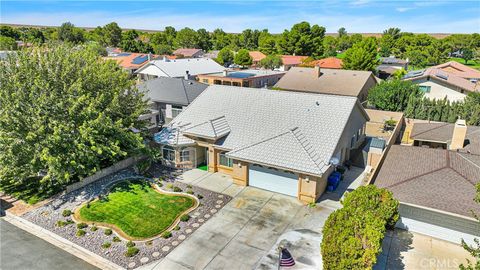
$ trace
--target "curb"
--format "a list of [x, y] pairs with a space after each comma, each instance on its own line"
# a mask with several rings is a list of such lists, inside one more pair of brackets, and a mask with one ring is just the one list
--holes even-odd
[[55, 234], [47, 230], [20, 217], [14, 215], [6, 211], [6, 215], [2, 218], [6, 221], [17, 227], [26, 231], [40, 238], [65, 251], [81, 259], [92, 265], [105, 270], [109, 270], [126, 269], [90, 251], [76, 244], [71, 242], [66, 239]]

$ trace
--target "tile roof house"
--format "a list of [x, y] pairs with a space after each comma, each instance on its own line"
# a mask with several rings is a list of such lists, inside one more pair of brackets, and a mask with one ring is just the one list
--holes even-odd
[[282, 62], [282, 66], [279, 69], [279, 70], [284, 71], [288, 71], [290, 68], [298, 66], [302, 64], [304, 60], [308, 58], [307, 56], [303, 56], [287, 55], [281, 55]]
[[480, 91], [480, 82], [473, 82], [469, 79], [464, 78], [459, 75], [458, 72], [453, 73], [441, 68], [432, 67], [424, 70], [413, 71], [406, 74], [403, 78], [403, 80], [408, 80], [420, 86], [420, 89], [424, 91], [427, 98], [434, 99], [442, 99], [446, 98], [450, 101], [462, 101], [469, 92], [476, 92]]
[[377, 67], [378, 74], [381, 79], [387, 79], [397, 71], [401, 69], [408, 70], [408, 60], [409, 59], [405, 60], [391, 56], [389, 57], [381, 57], [380, 59], [380, 63]]
[[222, 72], [206, 74], [202, 74], [197, 76], [198, 80], [203, 83], [213, 85], [213, 84], [228, 85], [244, 87], [253, 87], [257, 88], [269, 86], [272, 86], [280, 80], [285, 74], [285, 72], [273, 70], [259, 69], [247, 69], [245, 70], [225, 70]]
[[155, 135], [155, 141], [162, 145], [166, 164], [178, 167], [207, 164], [210, 172], [218, 171], [232, 175], [235, 183], [241, 185], [250, 185], [296, 197], [302, 201], [313, 202], [325, 191], [327, 178], [333, 169], [330, 161], [335, 157], [341, 162], [347, 159], [350, 151], [363, 143], [365, 126], [368, 116], [356, 98], [331, 95], [323, 95], [253, 88], [245, 88], [217, 85], [211, 85], [165, 128]]
[[176, 59], [171, 60], [166, 58], [159, 60], [154, 60], [145, 65], [141, 68], [137, 70], [136, 74], [138, 74], [141, 79], [146, 80], [154, 78], [162, 77], [183, 78], [188, 77], [188, 79], [195, 78], [197, 75], [202, 74], [216, 73], [223, 72], [224, 68], [213, 60], [208, 58], [198, 58]]
[[[112, 50], [109, 56], [103, 58], [108, 59], [116, 61], [122, 68], [126, 70], [131, 74], [132, 74], [150, 61], [158, 58], [162, 56], [151, 54], [136, 53], [124, 52], [120, 52], [117, 50]], [[175, 58], [170, 56], [165, 56], [169, 58]]]
[[261, 60], [267, 57], [266, 56], [266, 55], [259, 51], [249, 51], [250, 58], [251, 56], [252, 58], [252, 66], [258, 66]]
[[330, 57], [322, 59], [313, 61], [312, 64], [314, 66], [319, 66], [320, 68], [335, 69], [342, 69], [343, 63], [344, 62], [340, 59], [335, 57]]
[[202, 57], [204, 53], [204, 51], [200, 49], [190, 48], [179, 48], [173, 52], [173, 55], [184, 58], [195, 58]]
[[369, 90], [377, 84], [377, 80], [371, 71], [358, 71], [338, 69], [325, 69], [317, 66], [313, 68], [294, 67], [289, 70], [275, 86], [281, 89], [293, 91], [337, 95], [357, 97], [361, 102], [365, 102]]
[[180, 78], [159, 77], [155, 79], [150, 80], [140, 83], [137, 87], [146, 94], [146, 98], [148, 98], [150, 108], [160, 112], [158, 122], [162, 124], [167, 124], [174, 118], [199, 95], [206, 89], [208, 85], [200, 83], [194, 80], [187, 80]]
[[447, 73], [453, 74], [459, 77], [464, 78], [470, 80], [476, 81], [480, 80], [480, 71], [462, 64], [455, 61], [451, 61], [435, 66], [431, 67], [434, 68], [439, 69]]

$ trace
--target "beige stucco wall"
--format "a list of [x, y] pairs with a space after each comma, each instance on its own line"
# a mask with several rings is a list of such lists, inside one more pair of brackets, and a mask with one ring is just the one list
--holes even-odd
[[415, 82], [416, 84], [424, 86], [430, 86], [431, 88], [430, 92], [429, 93], [425, 93], [425, 97], [429, 98], [430, 99], [442, 99], [446, 96], [448, 100], [453, 101], [463, 101], [467, 94], [461, 93], [461, 89], [450, 86], [444, 85], [439, 82], [435, 80], [429, 80], [423, 79]]
[[233, 168], [231, 174], [234, 183], [241, 186], [248, 186], [249, 182], [248, 181], [248, 163], [242, 161], [234, 160], [233, 163]]

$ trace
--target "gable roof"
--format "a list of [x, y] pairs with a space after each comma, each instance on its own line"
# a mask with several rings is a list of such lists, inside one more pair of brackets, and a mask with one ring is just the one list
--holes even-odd
[[169, 128], [176, 127], [186, 134], [213, 135], [212, 129], [207, 122], [213, 122], [217, 119], [224, 119], [223, 128], [213, 128], [218, 137], [224, 136], [215, 143], [216, 147], [230, 151], [226, 155], [242, 160], [242, 159], [267, 165], [281, 167], [285, 169], [310, 174], [319, 174], [323, 173], [332, 156], [350, 118], [352, 114], [359, 114], [362, 120], [367, 121], [368, 117], [356, 98], [330, 95], [324, 95], [253, 88], [247, 88], [217, 85], [211, 85], [193, 102], [169, 124]]
[[259, 51], [249, 51], [249, 54], [251, 58], [252, 56], [252, 60], [256, 62], [261, 60], [267, 57], [266, 56], [266, 55]]
[[199, 53], [204, 52], [200, 49], [192, 48], [179, 48], [172, 53], [175, 55], [183, 55], [185, 57], [191, 57]]
[[[170, 60], [165, 58], [161, 60], [155, 60], [151, 61], [146, 65], [139, 69], [136, 73], [141, 74], [147, 74], [166, 77], [183, 77], [186, 73], [188, 71], [190, 75], [195, 76], [201, 74], [205, 74], [222, 72], [225, 68], [220, 65], [213, 60], [209, 58], [198, 58], [178, 59]], [[149, 68], [151, 67], [155, 68], [152, 70]]]
[[187, 106], [189, 104], [209, 86], [198, 82], [194, 80], [187, 80], [180, 78], [159, 77], [159, 78], [148, 80], [138, 85], [138, 88], [146, 93], [146, 95], [151, 101], [158, 102], [183, 105]]
[[104, 59], [108, 59], [115, 60], [122, 68], [127, 69], [137, 69], [148, 63], [149, 61], [158, 57], [159, 57], [159, 55], [145, 54], [141, 53], [119, 52], [115, 54], [107, 57], [104, 57]]
[[334, 57], [330, 57], [322, 59], [314, 61], [313, 62], [313, 66], [320, 66], [321, 68], [336, 69], [342, 69], [343, 62], [341, 59]]
[[374, 78], [373, 73], [369, 71], [360, 71], [336, 69], [320, 69], [321, 73], [319, 77], [315, 68], [293, 67], [274, 85], [282, 89], [307, 92], [319, 93], [357, 97], [370, 78]]
[[373, 184], [381, 188], [386, 188], [393, 192], [394, 196], [402, 202], [408, 203], [466, 216], [471, 217], [471, 210], [480, 212], [480, 205], [473, 200], [476, 194], [475, 185], [480, 182], [480, 156], [440, 149], [436, 149], [408, 146], [392, 145]]
[[405, 80], [410, 80], [414, 82], [421, 79], [431, 79], [437, 82], [460, 88], [467, 91], [472, 92], [476, 92], [479, 88], [477, 88], [476, 84], [471, 82], [467, 79], [461, 77], [454, 73], [449, 73], [437, 68], [432, 67], [422, 70], [412, 71], [406, 74], [403, 78]]
[[205, 138], [212, 139], [216, 140], [225, 136], [230, 132], [230, 128], [226, 119], [224, 115], [207, 121], [194, 126], [190, 126], [184, 129], [183, 133]]
[[289, 55], [282, 55], [281, 57], [283, 65], [298, 65], [302, 64], [303, 60], [304, 60], [309, 57], [305, 56], [301, 56]]
[[434, 68], [439, 69], [445, 72], [456, 75], [456, 76], [464, 78], [469, 79], [473, 78], [480, 79], [480, 71], [467, 66], [462, 64], [455, 61], [451, 61], [435, 66], [431, 67]]

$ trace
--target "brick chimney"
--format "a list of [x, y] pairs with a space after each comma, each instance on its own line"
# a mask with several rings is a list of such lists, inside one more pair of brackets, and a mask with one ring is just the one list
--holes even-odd
[[466, 137], [467, 129], [466, 121], [461, 119], [458, 119], [455, 124], [453, 133], [449, 149], [452, 150], [460, 149], [464, 147], [464, 142]]

